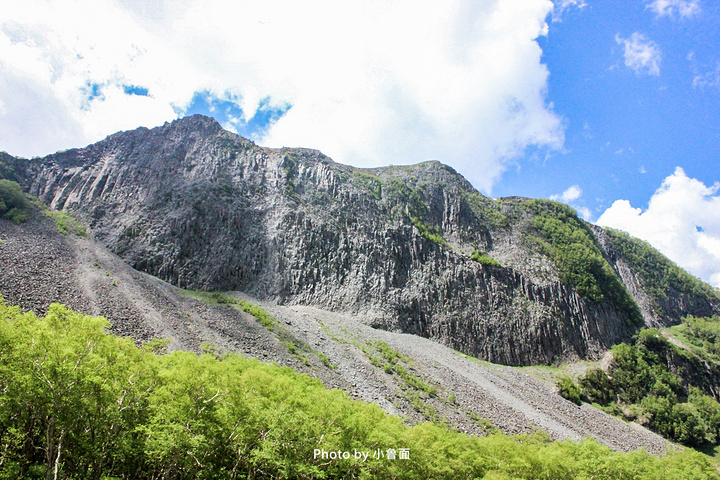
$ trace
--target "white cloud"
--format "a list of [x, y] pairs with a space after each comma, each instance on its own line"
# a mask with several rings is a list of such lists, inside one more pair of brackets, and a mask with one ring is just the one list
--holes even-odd
[[624, 55], [625, 65], [635, 71], [636, 75], [645, 74], [658, 76], [660, 72], [661, 54], [659, 46], [653, 41], [648, 39], [642, 34], [638, 32], [634, 32], [628, 39], [621, 38], [618, 34], [615, 38], [617, 43], [624, 46]]
[[[224, 99], [237, 99], [247, 122], [260, 108], [293, 106], [258, 142], [272, 146], [304, 146], [320, 149], [338, 161], [362, 166], [409, 163], [435, 158], [452, 165], [487, 193], [501, 175], [508, 160], [519, 157], [528, 146], [562, 148], [563, 124], [546, 101], [548, 70], [541, 62], [542, 52], [535, 39], [547, 32], [546, 18], [554, 6], [549, 0], [526, 0], [511, 2], [372, 0], [295, 2], [288, 0], [251, 1], [225, 0], [190, 1], [80, 0], [71, 3], [28, 0], [4, 5], [0, 29], [0, 85], [5, 111], [0, 114], [0, 148], [15, 154], [35, 155], [95, 141], [117, 130], [156, 125], [175, 117], [174, 109], [185, 109], [196, 92], [207, 92]], [[129, 95], [123, 90], [128, 84], [146, 88], [149, 96]]]
[[598, 218], [597, 224], [620, 229], [649, 242], [677, 264], [715, 286], [720, 288], [720, 194], [720, 182], [709, 187], [696, 179], [689, 178], [679, 166], [673, 174], [666, 178], [661, 186], [651, 198], [647, 210], [632, 207], [628, 200], [618, 200]]
[[582, 189], [578, 185], [574, 185], [566, 189], [561, 195], [553, 195], [549, 198], [552, 200], [559, 201], [566, 203], [569, 203], [580, 198], [582, 195]]
[[548, 197], [552, 200], [565, 203], [575, 208], [580, 216], [587, 221], [591, 221], [592, 213], [590, 209], [575, 202], [582, 197], [582, 189], [577, 185], [572, 185], [561, 194], [555, 194]]
[[707, 87], [720, 89], [720, 62], [714, 70], [708, 72], [704, 74], [695, 76], [692, 84], [694, 88], [705, 88]]
[[701, 9], [699, 0], [653, 0], [648, 2], [647, 8], [651, 9], [658, 17], [667, 16], [673, 17], [676, 15], [680, 15], [681, 17], [688, 18], [700, 13]]
[[552, 18], [553, 22], [561, 21], [564, 15], [567, 11], [571, 9], [576, 8], [580, 10], [584, 9], [588, 4], [583, 0], [555, 0]]

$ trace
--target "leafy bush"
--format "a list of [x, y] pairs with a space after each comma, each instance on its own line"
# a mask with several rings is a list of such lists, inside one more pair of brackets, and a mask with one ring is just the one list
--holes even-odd
[[[673, 452], [659, 459], [641, 450], [626, 454], [614, 452], [592, 440], [550, 442], [547, 435], [471, 437], [430, 422], [408, 428], [401, 419], [383, 412], [378, 406], [352, 400], [344, 392], [326, 389], [320, 381], [287, 369], [230, 354], [154, 353], [155, 344], [139, 349], [132, 341], [103, 333], [108, 324], [104, 319], [84, 316], [54, 303], [41, 318], [0, 301], [0, 479], [30, 478], [46, 475], [59, 478], [212, 479], [267, 478], [283, 479], [310, 478], [406, 479], [451, 478], [521, 479], [574, 478], [654, 480], [677, 478], [720, 480], [720, 475], [708, 458], [690, 450]], [[390, 460], [373, 454], [391, 449], [408, 448], [409, 459]], [[349, 458], [331, 459], [319, 457], [320, 450], [350, 452]], [[355, 450], [370, 453], [366, 459], [353, 456]]]
[[20, 224], [26, 221], [29, 217], [30, 212], [32, 208], [32, 204], [26, 197], [18, 183], [7, 179], [0, 179], [0, 216], [5, 219], [11, 221], [16, 224]]
[[582, 404], [580, 390], [572, 378], [566, 375], [562, 375], [557, 379], [556, 384], [557, 387], [561, 396], [566, 399], [578, 405]]
[[583, 397], [591, 403], [595, 403], [603, 405], [607, 405], [614, 399], [613, 390], [613, 385], [612, 381], [602, 369], [598, 368], [592, 368], [587, 370], [584, 376], [580, 379], [579, 386]]
[[493, 258], [478, 250], [475, 250], [471, 255], [471, 260], [475, 261], [483, 265], [492, 266], [500, 266], [499, 262], [498, 262]]
[[614, 360], [608, 376], [601, 369], [589, 369], [579, 383], [581, 398], [605, 406], [607, 411], [647, 425], [650, 429], [671, 440], [697, 448], [720, 445], [720, 403], [700, 390], [688, 384], [668, 368], [669, 359], [681, 354], [657, 329], [644, 329], [638, 334], [634, 345], [622, 344], [613, 347], [612, 351]]

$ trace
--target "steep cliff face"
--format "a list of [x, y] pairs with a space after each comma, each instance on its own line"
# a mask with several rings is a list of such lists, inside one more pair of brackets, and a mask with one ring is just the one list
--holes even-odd
[[[88, 224], [93, 235], [134, 267], [185, 288], [239, 290], [280, 303], [310, 305], [348, 313], [362, 313], [376, 327], [413, 333], [438, 340], [466, 353], [498, 363], [518, 365], [552, 362], [559, 359], [595, 357], [609, 346], [629, 337], [641, 323], [656, 323], [655, 309], [642, 307], [645, 290], [631, 261], [626, 261], [601, 229], [593, 229], [555, 204], [516, 198], [495, 200], [484, 197], [452, 169], [434, 161], [411, 166], [359, 169], [335, 163], [317, 151], [304, 149], [267, 149], [227, 132], [211, 119], [195, 115], [157, 128], [118, 133], [94, 145], [27, 161], [5, 160], [24, 187], [54, 208], [72, 211]], [[678, 293], [677, 308], [664, 310], [663, 322], [677, 322], [680, 316], [718, 310], [717, 295], [710, 289]], [[581, 250], [588, 274], [579, 272], [565, 256]], [[640, 302], [639, 310], [629, 294]]]

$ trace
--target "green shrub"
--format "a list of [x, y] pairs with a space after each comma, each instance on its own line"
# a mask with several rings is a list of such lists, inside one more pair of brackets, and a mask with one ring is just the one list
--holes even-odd
[[556, 385], [558, 389], [561, 396], [566, 399], [578, 405], [582, 403], [581, 397], [580, 390], [572, 378], [566, 375], [561, 375], [556, 381]]
[[54, 220], [58, 232], [64, 235], [73, 234], [84, 238], [87, 234], [85, 227], [74, 217], [70, 214], [64, 211], [48, 210], [44, 210], [45, 215]]
[[[537, 435], [472, 437], [431, 422], [409, 427], [398, 417], [387, 414], [376, 405], [353, 400], [343, 391], [326, 389], [320, 381], [285, 368], [232, 354], [176, 352], [163, 354], [157, 342], [139, 349], [132, 340], [105, 334], [106, 320], [82, 315], [54, 303], [42, 318], [0, 302], [0, 479], [33, 478], [58, 471], [58, 478], [211, 479], [256, 478], [294, 479], [299, 478], [365, 478], [413, 480], [431, 478], [539, 479], [592, 478], [599, 480], [624, 479], [670, 479], [719, 480], [720, 475], [709, 459], [691, 450], [675, 451], [659, 458], [641, 450], [627, 454], [615, 452], [593, 440], [551, 442], [546, 434]], [[316, 449], [338, 452], [368, 451], [368, 459], [319, 459]], [[390, 460], [372, 454], [390, 449], [409, 449], [409, 459]]]
[[614, 389], [612, 381], [602, 369], [598, 368], [592, 368], [587, 370], [585, 374], [579, 381], [579, 387], [584, 398], [591, 403], [596, 403], [602, 405], [606, 405], [614, 400]]
[[28, 220], [30, 212], [32, 208], [32, 204], [26, 197], [18, 183], [7, 179], [0, 179], [0, 217], [11, 221], [16, 224], [21, 224]]
[[483, 251], [475, 250], [471, 255], [471, 260], [475, 261], [483, 265], [490, 266], [500, 266], [499, 262], [498, 262], [493, 258], [487, 255]]

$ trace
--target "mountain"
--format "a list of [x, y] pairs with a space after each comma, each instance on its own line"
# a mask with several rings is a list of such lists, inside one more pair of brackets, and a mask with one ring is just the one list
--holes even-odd
[[718, 292], [683, 271], [652, 248], [620, 232], [603, 229], [580, 220], [572, 209], [556, 202], [518, 198], [491, 199], [480, 194], [455, 170], [438, 162], [364, 169], [337, 164], [317, 150], [292, 148], [268, 149], [224, 130], [212, 119], [197, 115], [157, 127], [117, 133], [96, 144], [29, 160], [0, 156], [0, 175], [19, 181], [23, 188], [55, 209], [69, 211], [88, 226], [94, 238], [134, 268], [185, 289], [240, 291], [269, 303], [306, 306], [357, 316], [372, 327], [423, 336], [484, 360], [507, 365], [549, 364], [563, 360], [598, 358], [608, 347], [630, 338], [640, 327], [678, 324], [684, 315], [709, 316], [720, 312]]
[[[630, 340], [641, 327], [676, 325], [687, 315], [710, 316], [720, 312], [718, 292], [687, 273], [645, 243], [616, 230], [602, 229], [581, 220], [569, 206], [546, 200], [484, 197], [451, 168], [436, 162], [364, 170], [338, 164], [314, 149], [267, 149], [226, 131], [209, 117], [192, 116], [155, 128], [117, 133], [94, 145], [27, 160], [0, 152], [0, 291], [6, 303], [43, 314], [52, 302], [61, 302], [80, 312], [108, 317], [111, 332], [143, 342], [164, 337], [172, 350], [234, 352], [283, 365], [319, 378], [327, 387], [345, 389], [352, 397], [374, 403], [412, 423], [428, 420], [442, 421], [461, 431], [481, 435], [497, 429], [507, 433], [547, 432], [553, 440], [591, 437], [621, 452], [643, 447], [658, 454], [669, 444], [657, 434], [614, 418], [587, 404], [578, 407], [560, 396], [553, 382], [560, 369], [518, 369], [500, 365], [542, 365], [582, 359], [598, 360], [612, 345]], [[713, 368], [686, 345], [676, 352], [651, 334], [643, 336], [664, 348], [656, 360], [678, 375], [677, 390], [695, 385], [716, 399], [720, 390]], [[19, 187], [40, 200], [25, 200]], [[562, 368], [585, 369], [584, 363]]]

